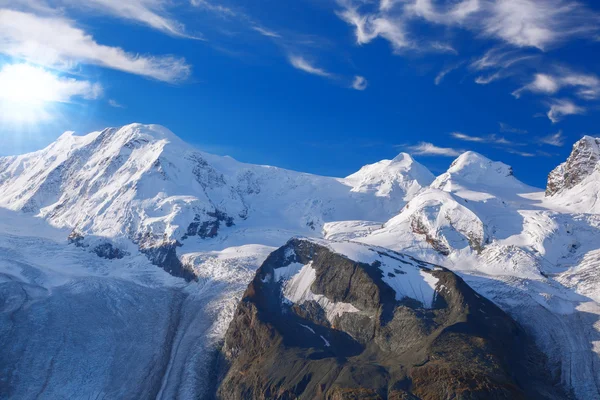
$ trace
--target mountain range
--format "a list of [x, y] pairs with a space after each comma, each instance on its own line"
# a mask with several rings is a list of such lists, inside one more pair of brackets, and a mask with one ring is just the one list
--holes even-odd
[[[428, 327], [417, 332], [414, 324], [434, 324], [444, 329], [466, 323], [465, 332], [478, 332], [485, 345], [469, 346], [468, 351], [484, 348], [488, 362], [482, 370], [470, 370], [463, 365], [463, 373], [503, 376], [485, 387], [505, 396], [527, 395], [532, 389], [542, 398], [553, 391], [579, 399], [600, 399], [600, 139], [587, 136], [574, 144], [572, 154], [549, 174], [546, 189], [534, 188], [519, 181], [511, 167], [470, 151], [459, 156], [446, 172], [436, 177], [406, 153], [364, 167], [345, 178], [324, 177], [261, 165], [244, 164], [229, 157], [211, 155], [184, 143], [164, 126], [133, 124], [78, 136], [68, 131], [44, 150], [0, 159], [0, 398], [210, 398], [216, 392], [223, 398], [239, 398], [239, 387], [293, 396], [344, 396], [348, 385], [384, 398], [433, 398], [442, 388], [419, 384], [432, 373], [421, 365], [455, 366], [466, 360], [445, 356], [432, 365], [432, 356], [441, 352], [435, 338], [447, 338]], [[342, 348], [349, 363], [340, 366], [337, 378], [318, 384], [312, 378], [296, 383], [285, 373], [282, 385], [273, 392], [277, 375], [284, 371], [299, 377], [298, 370], [269, 371], [256, 364], [253, 376], [263, 376], [254, 380], [232, 375], [232, 371], [245, 372], [240, 363], [251, 357], [250, 330], [266, 325], [274, 329], [286, 346], [275, 346], [267, 358], [280, 356], [296, 364], [322, 356], [322, 362], [305, 363], [315, 376], [332, 360], [321, 355], [324, 345], [339, 359]], [[327, 276], [328, 271], [343, 271], [345, 259], [368, 276], [363, 286], [388, 295], [370, 300], [335, 280], [303, 280], [312, 273]], [[380, 351], [395, 345], [393, 362], [404, 370], [378, 370], [371, 373], [382, 378], [369, 388], [361, 386], [367, 379], [347, 374], [357, 368], [370, 372], [363, 349], [378, 343], [371, 360], [385, 366]], [[429, 350], [407, 358], [395, 343], [402, 339], [393, 335], [415, 335], [415, 346]], [[414, 322], [381, 338], [397, 314], [410, 311]], [[292, 323], [310, 339], [301, 345], [303, 355], [291, 351], [299, 338], [286, 330]], [[398, 265], [372, 274], [383, 254]], [[243, 317], [249, 310], [271, 310], [269, 319]], [[302, 254], [301, 260], [280, 261], [276, 255], [291, 251]], [[504, 334], [495, 333], [484, 314], [492, 313]], [[522, 352], [518, 356], [497, 350], [500, 343]], [[375, 325], [351, 321], [359, 314], [376, 322]], [[401, 259], [413, 266], [406, 271], [398, 267]], [[427, 284], [430, 268], [437, 284]], [[275, 271], [286, 270], [282, 279], [275, 279]], [[538, 372], [530, 359], [541, 360]], [[261, 343], [264, 332], [253, 337]]]

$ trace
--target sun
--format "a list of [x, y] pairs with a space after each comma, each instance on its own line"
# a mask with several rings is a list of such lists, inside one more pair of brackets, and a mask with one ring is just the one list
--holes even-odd
[[50, 117], [48, 106], [52, 102], [60, 101], [58, 89], [56, 85], [57, 77], [44, 69], [27, 64], [9, 64], [2, 67], [0, 71], [0, 110], [3, 120], [23, 124], [33, 124]]
[[57, 106], [63, 103], [68, 103], [74, 96], [88, 99], [95, 98], [100, 94], [101, 87], [90, 82], [62, 76], [38, 66], [25, 63], [18, 64], [5, 64], [0, 70], [0, 111], [2, 121], [18, 124], [35, 124], [41, 121], [52, 119], [56, 113]]

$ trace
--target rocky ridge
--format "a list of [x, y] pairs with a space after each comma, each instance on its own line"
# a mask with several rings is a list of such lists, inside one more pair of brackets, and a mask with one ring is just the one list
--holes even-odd
[[316, 399], [561, 399], [565, 397], [544, 371], [544, 357], [518, 324], [491, 302], [477, 294], [458, 276], [446, 269], [385, 249], [353, 243], [330, 242], [297, 238], [290, 241], [267, 258], [244, 294], [225, 337], [218, 399]]

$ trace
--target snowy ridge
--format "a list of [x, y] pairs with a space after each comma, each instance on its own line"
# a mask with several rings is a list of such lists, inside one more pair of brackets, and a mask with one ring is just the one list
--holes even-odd
[[393, 208], [388, 211], [394, 212], [398, 212], [406, 202], [413, 198], [423, 187], [429, 186], [434, 179], [433, 174], [426, 168], [414, 160], [408, 153], [401, 153], [392, 160], [383, 160], [376, 163], [365, 166], [355, 173], [350, 175], [343, 180], [352, 187], [352, 191], [360, 193], [371, 193], [378, 197], [392, 200], [384, 204], [377, 204], [384, 207], [388, 204]]
[[[392, 288], [396, 294], [396, 300], [400, 301], [408, 298], [419, 301], [425, 308], [431, 308], [435, 297], [436, 286], [438, 279], [429, 273], [438, 266], [417, 260], [412, 257], [383, 248], [350, 241], [330, 241], [312, 238], [299, 238], [303, 240], [311, 241], [353, 261], [367, 264], [381, 271], [383, 282]], [[315, 300], [326, 310], [330, 321], [334, 315], [344, 312], [358, 312], [358, 310], [350, 304], [342, 303], [334, 303], [322, 295], [312, 293], [310, 288], [316, 277], [315, 271], [310, 264], [292, 263], [288, 266], [275, 269], [273, 280], [283, 283], [283, 295], [289, 302], [301, 304], [306, 301]]]
[[[599, 265], [595, 262], [600, 244], [600, 226], [597, 205], [599, 176], [595, 167], [586, 169], [583, 178], [571, 188], [564, 189], [554, 196], [545, 197], [543, 191], [521, 183], [512, 174], [512, 169], [504, 164], [491, 161], [475, 153], [469, 152], [460, 156], [445, 173], [436, 178], [431, 187], [420, 192], [394, 217], [381, 228], [354, 239], [366, 243], [386, 247], [448, 268], [459, 273], [471, 285], [501, 306], [524, 325], [530, 328], [547, 354], [559, 354], [569, 359], [581, 376], [593, 377], [593, 384], [581, 383], [563, 363], [565, 359], [552, 356], [565, 385], [571, 386], [579, 399], [600, 397], [600, 383], [598, 366], [594, 359], [600, 355], [600, 323], [590, 323], [593, 315], [600, 318], [596, 286], [600, 279]], [[521, 311], [525, 309], [536, 310], [540, 308], [557, 320], [556, 329], [566, 330], [549, 336], [547, 322]], [[583, 140], [592, 150], [586, 153], [587, 160], [595, 160], [595, 151], [588, 138]], [[583, 308], [590, 316], [590, 320], [576, 317]], [[572, 329], [580, 332], [574, 338]], [[578, 353], [582, 347], [589, 350]], [[579, 148], [574, 155], [583, 153]], [[568, 341], [558, 337], [571, 337]]]
[[546, 193], [549, 203], [568, 212], [600, 213], [600, 138], [585, 136], [573, 145], [573, 150], [566, 161], [549, 173]]
[[[67, 132], [45, 150], [20, 156], [0, 158], [0, 206], [41, 216], [55, 226], [74, 229], [83, 236], [92, 235], [113, 238], [125, 237], [136, 242], [147, 240], [177, 240], [183, 244], [192, 237], [212, 238], [231, 227], [253, 227], [285, 229], [300, 232], [319, 232], [325, 222], [356, 219], [386, 220], [402, 206], [396, 202], [399, 191], [406, 189], [412, 193], [429, 183], [429, 172], [417, 163], [397, 162], [384, 163], [374, 170], [360, 172], [346, 179], [323, 177], [265, 166], [244, 164], [227, 157], [220, 157], [201, 152], [183, 142], [166, 128], [155, 125], [132, 124], [117, 129], [113, 128], [79, 137]], [[379, 174], [386, 172], [386, 179], [377, 182]], [[400, 197], [405, 198], [409, 194], [402, 192]]]

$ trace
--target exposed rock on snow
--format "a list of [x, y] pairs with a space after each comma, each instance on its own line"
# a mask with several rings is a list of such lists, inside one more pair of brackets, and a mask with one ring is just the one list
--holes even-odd
[[[388, 250], [354, 243], [294, 239], [268, 257], [247, 289], [226, 335], [218, 397], [224, 399], [299, 398], [493, 398], [560, 399], [565, 397], [544, 372], [544, 358], [517, 324], [491, 302], [477, 294], [452, 272]], [[328, 304], [337, 304], [337, 314], [328, 313]], [[330, 303], [314, 299], [320, 295]]]
[[600, 164], [600, 138], [594, 138], [589, 136], [585, 136], [573, 145], [572, 151], [566, 162], [559, 165], [549, 174], [546, 192], [546, 196], [552, 196], [558, 193], [572, 188], [581, 183], [593, 173], [600, 171], [599, 162]]

